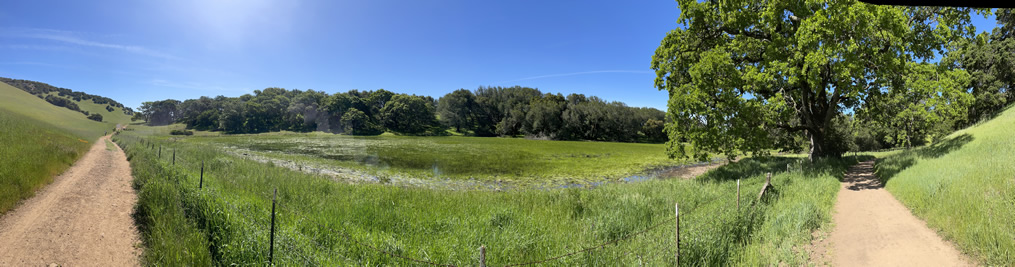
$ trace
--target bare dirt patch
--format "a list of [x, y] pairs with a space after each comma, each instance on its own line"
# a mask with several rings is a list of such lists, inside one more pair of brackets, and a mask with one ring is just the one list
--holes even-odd
[[73, 266], [139, 266], [138, 257], [141, 252], [137, 230], [131, 216], [137, 197], [131, 185], [132, 178], [129, 164], [122, 150], [114, 144], [114, 149], [107, 151], [108, 136], [99, 139], [82, 158], [45, 188], [0, 219], [0, 266], [43, 266], [50, 265]]
[[851, 167], [847, 173], [840, 189], [833, 218], [834, 228], [826, 238], [816, 236], [809, 250], [811, 262], [818, 265], [847, 266], [971, 266], [970, 261], [917, 218], [888, 192], [873, 174], [874, 161], [866, 161]]
[[663, 178], [673, 178], [688, 179], [692, 179], [705, 173], [711, 170], [722, 166], [728, 163], [727, 161], [721, 161], [721, 162], [704, 165], [695, 165], [671, 169], [664, 172], [660, 173], [658, 177]]

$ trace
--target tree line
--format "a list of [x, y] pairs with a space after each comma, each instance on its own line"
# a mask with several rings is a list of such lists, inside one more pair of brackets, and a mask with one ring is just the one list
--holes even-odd
[[666, 136], [663, 132], [665, 113], [657, 109], [629, 107], [619, 102], [608, 102], [597, 97], [580, 94], [567, 95], [543, 93], [538, 89], [517, 86], [513, 87], [480, 87], [475, 90], [458, 89], [437, 99], [432, 97], [394, 93], [383, 89], [372, 91], [353, 90], [343, 93], [330, 94], [313, 90], [289, 90], [281, 88], [267, 88], [237, 97], [203, 97], [181, 101], [170, 99], [143, 103], [133, 118], [153, 125], [184, 123], [188, 129], [219, 131], [232, 134], [280, 131], [310, 132], [317, 131], [355, 135], [376, 135], [387, 132], [405, 135], [450, 135], [449, 131], [472, 136], [521, 136], [557, 140], [585, 140], [631, 142], [665, 142]]

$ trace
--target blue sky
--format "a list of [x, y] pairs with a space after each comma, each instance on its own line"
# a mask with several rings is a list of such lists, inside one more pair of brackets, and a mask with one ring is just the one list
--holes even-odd
[[474, 89], [480, 86], [530, 86], [547, 92], [582, 93], [639, 106], [665, 108], [667, 94], [652, 87], [654, 75], [650, 68], [650, 57], [666, 33], [677, 26], [678, 9], [674, 1], [413, 1], [283, 1], [259, 0], [101, 1], [5, 1], [0, 17], [0, 76], [40, 81], [67, 88], [107, 96], [134, 108], [144, 101], [194, 98], [204, 95], [237, 96], [267, 87], [322, 90], [330, 93], [384, 88], [393, 92], [440, 96], [459, 88]]
[[[267, 87], [322, 90], [330, 93], [384, 88], [393, 92], [440, 96], [458, 88], [474, 89], [480, 86], [528, 86], [555, 93], [583, 93], [638, 106], [665, 109], [667, 94], [653, 87], [654, 73], [649, 69], [651, 55], [669, 30], [677, 27], [678, 7], [672, 0], [620, 1], [468, 1], [460, 0], [408, 1], [181, 0], [177, 1], [36, 1], [5, 1], [0, 16], [0, 76], [45, 82], [53, 85], [110, 97], [134, 108], [144, 101], [172, 98], [180, 100], [215, 95], [237, 96]], [[981, 30], [993, 26], [993, 21], [974, 16], [974, 22]]]

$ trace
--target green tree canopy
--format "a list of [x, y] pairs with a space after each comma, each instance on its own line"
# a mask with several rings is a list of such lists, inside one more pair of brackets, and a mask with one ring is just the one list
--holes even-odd
[[776, 128], [792, 133], [805, 133], [810, 141], [810, 158], [839, 156], [845, 148], [833, 138], [832, 119], [845, 110], [863, 108], [874, 96], [887, 92], [887, 88], [904, 86], [902, 76], [909, 61], [931, 58], [951, 41], [968, 36], [969, 11], [950, 8], [911, 8], [865, 4], [857, 1], [714, 1], [678, 0], [681, 27], [668, 33], [652, 58], [651, 66], [656, 72], [655, 87], [669, 92], [668, 113], [674, 121], [665, 128], [669, 135], [668, 150], [671, 156], [705, 158], [710, 151], [733, 156], [743, 152], [763, 153], [775, 144], [771, 130]]

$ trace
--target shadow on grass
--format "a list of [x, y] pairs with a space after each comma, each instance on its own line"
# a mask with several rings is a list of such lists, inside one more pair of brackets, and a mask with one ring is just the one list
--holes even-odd
[[842, 170], [851, 166], [857, 162], [875, 159], [873, 156], [860, 155], [862, 156], [849, 156], [836, 159], [822, 159], [812, 163], [805, 158], [785, 157], [772, 156], [768, 157], [747, 158], [718, 168], [700, 176], [696, 180], [703, 182], [721, 182], [730, 181], [738, 179], [745, 179], [749, 177], [766, 173], [776, 173], [790, 171], [799, 171], [806, 177], [816, 177], [822, 174], [829, 174], [842, 181], [844, 176]]
[[953, 138], [934, 144], [930, 146], [907, 151], [884, 159], [878, 159], [875, 173], [882, 184], [885, 184], [900, 172], [914, 165], [918, 159], [928, 159], [937, 158], [948, 154], [960, 148], [974, 139], [970, 134], [963, 134]]

